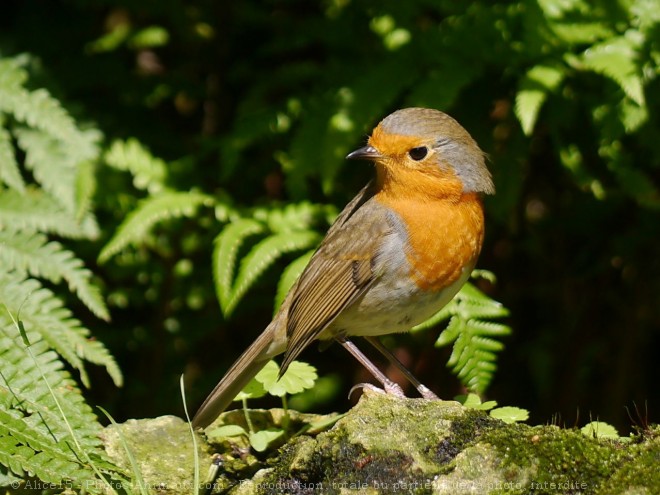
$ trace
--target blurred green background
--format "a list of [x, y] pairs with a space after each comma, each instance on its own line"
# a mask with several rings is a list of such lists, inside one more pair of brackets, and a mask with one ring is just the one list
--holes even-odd
[[[487, 238], [478, 267], [494, 271], [499, 282], [479, 286], [510, 309], [512, 330], [487, 398], [530, 409], [532, 423], [583, 424], [596, 417], [627, 431], [635, 422], [660, 421], [660, 248], [660, 138], [659, 119], [660, 3], [656, 0], [585, 1], [557, 0], [499, 2], [310, 0], [185, 1], [181, 0], [25, 0], [3, 2], [0, 18], [0, 58], [30, 53], [30, 86], [47, 88], [83, 126], [94, 126], [102, 132], [104, 149], [117, 139], [134, 139], [166, 164], [168, 188], [202, 192], [233, 208], [263, 207], [264, 211], [292, 202], [343, 207], [372, 175], [370, 165], [343, 161], [344, 154], [361, 145], [378, 120], [399, 107], [424, 106], [445, 110], [465, 126], [488, 155], [498, 194], [487, 199]], [[269, 322], [279, 274], [300, 252], [279, 258], [226, 319], [220, 311], [211, 276], [213, 240], [223, 226], [222, 207], [201, 209], [191, 216], [158, 224], [142, 242], [99, 265], [97, 257], [118, 226], [149, 192], [134, 185], [130, 176], [100, 162], [97, 167], [96, 212], [103, 235], [96, 242], [67, 243], [97, 275], [110, 304], [112, 322], [102, 324], [74, 300], [69, 305], [116, 357], [127, 380], [118, 390], [101, 369], [93, 369], [90, 402], [105, 406], [117, 420], [181, 412], [178, 378], [185, 371], [190, 403], [198, 405], [227, 367]], [[450, 349], [433, 349], [438, 330], [385, 340], [425, 383], [446, 399], [462, 392], [458, 382], [445, 368]], [[318, 367], [324, 386], [305, 406], [319, 411], [346, 410], [349, 387], [366, 376], [340, 348], [318, 353], [314, 345], [301, 357]], [[322, 234], [332, 209], [310, 222]]]

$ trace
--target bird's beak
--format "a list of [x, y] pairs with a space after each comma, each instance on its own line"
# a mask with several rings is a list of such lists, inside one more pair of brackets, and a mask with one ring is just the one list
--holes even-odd
[[383, 158], [383, 155], [375, 148], [371, 146], [367, 145], [352, 152], [347, 155], [345, 159], [361, 159], [374, 161]]

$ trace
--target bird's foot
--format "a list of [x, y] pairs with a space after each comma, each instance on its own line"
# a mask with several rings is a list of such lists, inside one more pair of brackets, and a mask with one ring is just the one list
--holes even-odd
[[394, 382], [387, 382], [382, 389], [370, 383], [360, 383], [353, 386], [350, 390], [348, 396], [350, 398], [355, 390], [360, 389], [366, 389], [370, 391], [375, 393], [391, 395], [398, 398], [406, 398], [405, 394], [400, 386]]
[[424, 399], [433, 400], [440, 400], [438, 396], [427, 387], [422, 384], [417, 385], [417, 389], [420, 394]]

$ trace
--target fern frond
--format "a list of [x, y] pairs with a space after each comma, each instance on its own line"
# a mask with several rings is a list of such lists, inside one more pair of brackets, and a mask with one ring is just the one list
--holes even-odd
[[[0, 316], [0, 462], [18, 476], [36, 476], [44, 482], [58, 484], [65, 482], [78, 486], [88, 485], [92, 493], [101, 493], [101, 483], [94, 483], [93, 470], [81, 459], [85, 457], [76, 451], [76, 444], [100, 461], [105, 471], [121, 472], [105, 455], [100, 438], [101, 427], [91, 409], [86, 403], [74, 381], [45, 341], [35, 332], [26, 327], [31, 344], [30, 353], [3, 308]], [[71, 436], [71, 431], [59, 411], [60, 406], [76, 436], [75, 441]], [[44, 381], [42, 371], [48, 378], [48, 386]]]
[[80, 221], [88, 215], [92, 214], [93, 198], [96, 192], [97, 182], [94, 163], [90, 162], [83, 162], [78, 165], [78, 172], [74, 186], [75, 202], [77, 209], [74, 213], [75, 221]]
[[131, 138], [126, 141], [116, 140], [112, 144], [104, 156], [105, 162], [113, 168], [124, 171], [129, 171], [134, 177], [133, 183], [136, 188], [143, 190], [147, 190], [150, 194], [154, 194], [163, 189], [165, 181], [167, 177], [167, 167], [164, 161], [155, 157], [136, 139]]
[[14, 314], [21, 314], [26, 327], [39, 334], [41, 339], [45, 342], [75, 369], [80, 373], [81, 380], [87, 388], [90, 384], [84, 365], [84, 360], [104, 367], [117, 386], [121, 386], [123, 379], [121, 372], [114, 358], [100, 342], [89, 339], [90, 331], [83, 327], [80, 323], [54, 294], [34, 279], [25, 279], [18, 273], [11, 271], [0, 271], [0, 301]]
[[86, 138], [77, 128], [73, 119], [62, 107], [44, 88], [33, 91], [26, 90], [23, 85], [27, 78], [27, 72], [21, 67], [22, 63], [19, 59], [5, 59], [0, 62], [0, 111], [10, 114], [19, 122], [26, 124], [31, 128], [38, 129], [66, 144], [74, 153], [81, 153], [87, 156], [96, 152], [89, 148], [90, 143]]
[[[308, 201], [300, 201], [302, 202], [286, 204], [282, 207], [270, 207], [265, 211], [263, 216], [270, 230], [274, 233], [282, 233], [308, 230], [321, 219], [325, 220], [329, 213], [333, 219], [337, 213], [326, 205], [320, 204], [315, 204]], [[255, 212], [254, 217], [261, 220], [261, 216]]]
[[63, 279], [67, 282], [69, 287], [96, 316], [105, 320], [109, 320], [109, 313], [99, 289], [91, 281], [92, 273], [85, 268], [81, 260], [57, 242], [49, 242], [45, 235], [22, 232], [0, 231], [0, 261], [5, 265], [5, 269], [12, 269], [38, 277], [42, 277], [56, 284]]
[[415, 331], [431, 327], [449, 319], [449, 323], [437, 339], [436, 346], [441, 347], [454, 343], [452, 352], [447, 364], [465, 387], [477, 393], [483, 393], [490, 383], [496, 368], [497, 355], [505, 346], [498, 340], [512, 332], [509, 326], [488, 320], [506, 317], [509, 311], [498, 302], [487, 296], [470, 283], [466, 283], [453, 300], [438, 313], [425, 322], [415, 327]]
[[515, 112], [525, 134], [529, 136], [533, 131], [539, 112], [549, 93], [556, 90], [559, 85], [564, 78], [565, 73], [563, 68], [552, 65], [538, 65], [529, 70], [521, 82], [515, 101]]
[[14, 150], [10, 134], [3, 126], [4, 120], [0, 114], [0, 181], [4, 182], [7, 186], [20, 192], [25, 191], [25, 183], [21, 174], [14, 154]]
[[310, 248], [318, 243], [320, 239], [318, 233], [311, 231], [303, 231], [272, 235], [256, 244], [247, 255], [241, 261], [240, 268], [232, 288], [231, 295], [223, 310], [225, 315], [230, 315], [250, 287], [259, 276], [281, 256], [286, 253]]
[[213, 205], [214, 201], [212, 197], [205, 194], [194, 192], [175, 192], [167, 191], [152, 197], [144, 199], [136, 209], [129, 214], [119, 227], [114, 235], [102, 250], [98, 258], [99, 262], [103, 263], [129, 245], [139, 243], [143, 240], [154, 225], [168, 219], [184, 217], [192, 217], [199, 206], [204, 205]]
[[217, 236], [214, 242], [213, 258], [213, 273], [215, 289], [221, 308], [225, 314], [231, 296], [233, 284], [232, 282], [236, 264], [236, 261], [240, 247], [247, 237], [261, 233], [266, 229], [263, 224], [253, 219], [241, 218], [225, 226], [221, 233]]
[[66, 210], [72, 213], [76, 211], [75, 196], [76, 177], [78, 172], [77, 165], [83, 161], [93, 159], [95, 155], [92, 144], [92, 152], [86, 156], [80, 154], [69, 149], [68, 145], [57, 140], [41, 131], [23, 128], [19, 128], [14, 130], [20, 148], [25, 151], [25, 166], [32, 171], [33, 176], [44, 190], [52, 197], [62, 204]]
[[64, 237], [74, 239], [93, 239], [98, 236], [99, 230], [95, 218], [90, 214], [86, 214], [78, 221], [50, 196], [35, 188], [27, 188], [24, 194], [14, 190], [4, 190], [0, 196], [0, 228], [9, 228], [16, 230], [38, 231], [44, 233], [51, 233]]
[[594, 45], [587, 49], [577, 61], [578, 68], [585, 68], [607, 77], [620, 86], [627, 96], [641, 106], [645, 105], [643, 85], [641, 73], [636, 64], [637, 50], [631, 37], [623, 36], [618, 36]]

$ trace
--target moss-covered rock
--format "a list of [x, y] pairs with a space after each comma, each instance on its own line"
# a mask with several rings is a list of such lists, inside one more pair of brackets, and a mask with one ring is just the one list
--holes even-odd
[[[137, 487], [137, 480], [127, 453], [127, 448], [131, 452], [144, 483], [151, 494], [193, 494], [194, 451], [189, 426], [181, 419], [171, 415], [153, 419], [130, 420], [122, 424], [109, 426], [104, 430], [103, 439], [107, 452], [117, 465], [124, 467], [129, 475], [133, 475], [134, 487], [117, 487], [119, 493], [126, 492], [128, 488], [134, 493], [140, 493]], [[199, 434], [197, 441], [198, 447], [200, 472], [205, 476], [211, 464], [212, 454], [209, 446]]]
[[[509, 425], [482, 412], [465, 408], [456, 402], [418, 399], [401, 399], [367, 392], [358, 404], [329, 430], [316, 435], [297, 435], [289, 439], [280, 437], [281, 447], [258, 453], [251, 449], [245, 437], [216, 438], [213, 447], [218, 453], [219, 474], [214, 484], [214, 493], [251, 494], [342, 494], [346, 493], [441, 494], [606, 494], [647, 495], [660, 493], [660, 428], [651, 429], [629, 441], [591, 438], [574, 429], [567, 430], [554, 426]], [[255, 429], [282, 425], [283, 417], [281, 410], [255, 412], [251, 417]], [[191, 451], [188, 430], [178, 445], [155, 442], [156, 456], [168, 456], [164, 446], [174, 449], [173, 455], [180, 455], [179, 449]], [[205, 431], [211, 434], [219, 425], [243, 423], [243, 412], [229, 412]], [[319, 417], [295, 414], [289, 421], [289, 431], [299, 431], [303, 425], [319, 422]], [[156, 473], [145, 475], [145, 479], [158, 479]], [[210, 461], [207, 455], [202, 464], [207, 467]], [[188, 459], [179, 468], [191, 466]]]

